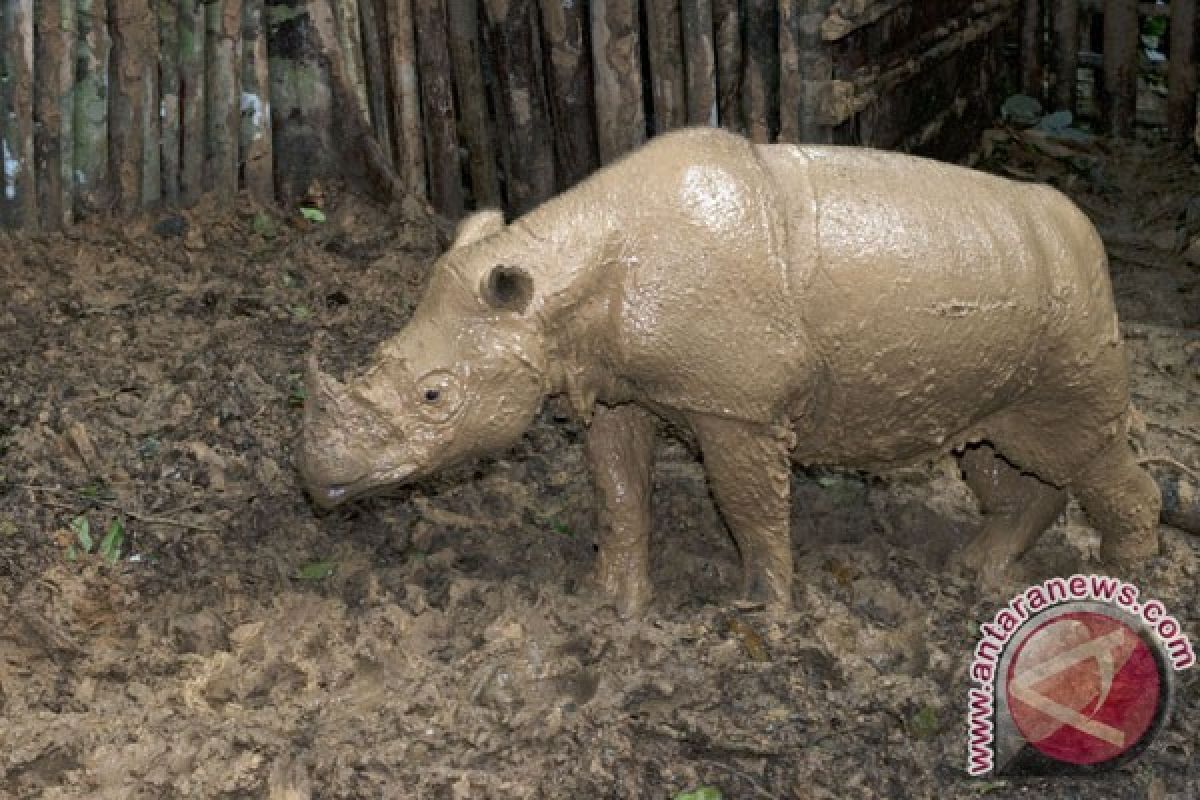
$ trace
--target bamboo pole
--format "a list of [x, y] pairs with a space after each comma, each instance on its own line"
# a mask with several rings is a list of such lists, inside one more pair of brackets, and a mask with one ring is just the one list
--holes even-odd
[[438, 212], [454, 220], [462, 216], [464, 205], [455, 109], [443, 2], [439, 0], [414, 0], [418, 63], [429, 166], [430, 200]]
[[[1042, 25], [1042, 19], [1044, 8], [1040, 0], [1022, 0], [1020, 11], [1020, 69], [1021, 91], [1025, 94], [1039, 99], [1043, 99], [1043, 61], [1042, 44], [1044, 39]], [[1078, 14], [1078, 0], [1069, 0], [1069, 2], [1059, 2], [1057, 12], [1061, 14], [1064, 6], [1073, 6], [1072, 12]]]
[[40, 228], [44, 230], [60, 230], [71, 222], [73, 207], [71, 192], [73, 159], [73, 113], [74, 45], [76, 34], [76, 12], [74, 0], [38, 0], [35, 4], [35, 67], [38, 76], [34, 86], [35, 136], [34, 142]]
[[826, 143], [832, 141], [832, 126], [827, 123], [823, 106], [827, 101], [833, 73], [832, 53], [820, 33], [822, 23], [827, 18], [831, 0], [801, 0], [797, 31], [797, 42], [799, 51], [800, 101], [797, 132], [799, 142]]
[[411, 0], [389, 0], [387, 12], [388, 44], [394, 99], [393, 108], [398, 170], [414, 194], [422, 199], [428, 197], [425, 149], [422, 128], [414, 21]]
[[802, 78], [800, 62], [802, 44], [799, 28], [803, 0], [779, 0], [779, 106], [780, 122], [779, 139], [785, 142], [800, 143], [800, 116], [802, 112]]
[[449, 0], [447, 10], [449, 47], [459, 103], [460, 130], [467, 149], [469, 171], [474, 201], [478, 208], [498, 208], [502, 203], [497, 170], [496, 154], [487, 106], [487, 98], [481, 62], [478, 10], [475, 0]]
[[205, 186], [222, 198], [232, 198], [238, 191], [238, 166], [240, 130], [240, 62], [242, 15], [242, 0], [210, 0], [208, 4], [206, 31], [207, 46], [206, 71], [207, 102], [206, 117], [207, 155], [205, 169]]
[[[335, 23], [339, 47], [343, 60], [343, 70], [348, 84], [364, 118], [368, 119], [370, 114], [364, 56], [364, 51], [360, 23], [360, 0], [332, 0]], [[370, 0], [361, 0], [364, 4]]]
[[1076, 112], [1078, 57], [1080, 46], [1079, 23], [1079, 3], [1075, 0], [1070, 2], [1059, 2], [1055, 7], [1054, 25], [1056, 54], [1054, 94], [1054, 98], [1057, 109]]
[[509, 160], [507, 195], [509, 208], [520, 214], [553, 195], [555, 183], [553, 146], [551, 141], [537, 45], [536, 5], [530, 0], [485, 0], [484, 5], [487, 13], [494, 53], [496, 75], [500, 87], [509, 126], [508, 136], [513, 155]]
[[1136, 112], [1137, 64], [1139, 45], [1138, 11], [1136, 0], [1106, 0], [1104, 18], [1104, 90], [1102, 94], [1104, 123], [1110, 136], [1130, 138], [1133, 134]]
[[685, 125], [687, 121], [686, 86], [683, 63], [684, 59], [681, 24], [680, 0], [644, 0], [645, 6], [647, 53], [653, 108], [651, 127], [657, 134]]
[[156, 109], [146, 107], [148, 77], [157, 70], [157, 62], [151, 58], [157, 51], [157, 17], [147, 0], [110, 0], [110, 28], [112, 36], [112, 78], [109, 95], [109, 160], [114, 180], [117, 205], [122, 212], [132, 213], [153, 200], [143, 194], [147, 187], [147, 173], [156, 164], [147, 156], [152, 149], [157, 154], [157, 138], [151, 143], [147, 141], [148, 115], [157, 119]]
[[593, 122], [593, 86], [591, 64], [587, 49], [587, 31], [588, 19], [583, 4], [574, 0], [541, 0], [541, 14], [549, 71], [549, 101], [556, 153], [556, 170], [560, 190], [573, 185], [588, 175], [597, 163], [595, 129]]
[[721, 125], [732, 130], [739, 131], [743, 129], [741, 107], [742, 46], [739, 5], [737, 0], [712, 0], [715, 34], [715, 50], [717, 70], [719, 118]]
[[0, 47], [8, 73], [7, 79], [0, 82], [0, 98], [6, 119], [0, 118], [3, 134], [0, 144], [3, 172], [3, 191], [0, 195], [0, 221], [11, 227], [35, 228], [38, 222], [33, 119], [34, 92], [33, 88], [34, 42], [33, 0], [3, 0], [3, 26]]
[[363, 29], [362, 48], [368, 98], [369, 118], [376, 140], [381, 144], [380, 152], [390, 166], [394, 163], [390, 144], [392, 140], [391, 127], [391, 114], [388, 104], [388, 90], [385, 64], [381, 43], [381, 36], [386, 38], [386, 30], [379, 24], [381, 17], [375, 0], [360, 0], [359, 5]]
[[272, 205], [274, 201], [273, 125], [271, 112], [267, 38], [264, 22], [264, 0], [244, 0], [242, 38], [243, 43], [240, 138], [239, 147], [245, 186], [259, 205]]
[[637, 0], [592, 0], [590, 6], [594, 67], [598, 149], [601, 163], [609, 163], [645, 141], [646, 129], [642, 100], [641, 66], [637, 20]]
[[1176, 140], [1187, 140], [1192, 136], [1195, 125], [1197, 80], [1195, 58], [1196, 10], [1195, 0], [1172, 0], [1170, 8], [1170, 53], [1168, 65], [1168, 96], [1167, 115], [1169, 136]]
[[747, 0], [744, 4], [744, 67], [742, 87], [743, 112], [747, 134], [756, 143], [770, 142], [776, 125], [774, 121], [778, 108], [778, 81], [779, 71], [778, 48], [778, 20], [775, 0]]
[[206, 46], [206, 6], [204, 0], [179, 0], [179, 67], [181, 110], [181, 130], [180, 199], [182, 204], [189, 206], [197, 202], [204, 190], [204, 171], [206, 152], [206, 122], [207, 96], [205, 76]]
[[180, 139], [180, 84], [179, 65], [180, 53], [179, 30], [179, 3], [175, 0], [157, 0], [159, 28], [159, 57], [161, 148], [160, 166], [161, 174], [162, 198], [168, 205], [175, 206], [179, 203], [181, 146]]
[[147, 0], [145, 12], [149, 19], [147, 26], [149, 33], [148, 50], [143, 62], [143, 71], [139, 85], [141, 89], [141, 157], [142, 161], [141, 178], [141, 208], [155, 207], [161, 202], [162, 192], [161, 161], [161, 125], [159, 101], [158, 46], [157, 16], [153, 7], [153, 0]]
[[711, 0], [690, 0], [682, 4], [683, 53], [685, 57], [687, 85], [687, 121], [689, 125], [700, 125], [717, 126], [719, 122], [713, 37], [713, 9]]
[[105, 207], [108, 193], [108, 78], [110, 55], [110, 41], [107, 26], [107, 0], [78, 0], [77, 11], [78, 42], [74, 109], [74, 126], [73, 180], [76, 212], [80, 214]]

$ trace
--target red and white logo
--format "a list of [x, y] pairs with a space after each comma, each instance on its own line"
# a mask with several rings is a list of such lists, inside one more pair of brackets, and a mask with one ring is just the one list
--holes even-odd
[[1095, 611], [1074, 611], [1039, 624], [1018, 646], [1008, 667], [1005, 684], [1011, 718], [1025, 741], [1053, 760], [1079, 765], [1096, 765], [1119, 757], [1140, 743], [1158, 715], [1162, 697], [1158, 664], [1149, 646], [1130, 626], [1108, 614]]

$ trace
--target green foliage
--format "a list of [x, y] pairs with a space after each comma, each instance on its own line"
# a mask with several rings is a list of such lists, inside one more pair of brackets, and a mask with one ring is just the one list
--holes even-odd
[[1153, 16], [1145, 18], [1142, 28], [1142, 35], [1161, 37], [1166, 34], [1168, 27], [1168, 18], [1165, 16]]
[[302, 408], [305, 404], [307, 395], [303, 380], [304, 376], [299, 372], [290, 372], [288, 375], [289, 387], [289, 393], [287, 399], [288, 406], [292, 408]]
[[298, 576], [301, 580], [314, 581], [318, 581], [331, 577], [336, 571], [337, 566], [336, 562], [326, 560], [313, 562], [301, 567], [298, 571]]
[[88, 519], [84, 516], [77, 516], [70, 521], [69, 526], [71, 530], [75, 533], [77, 543], [84, 553], [91, 553], [94, 546], [94, 541], [90, 533], [90, 525]]
[[909, 731], [915, 738], [924, 740], [933, 738], [940, 730], [940, 720], [936, 709], [929, 705], [925, 705], [914, 714], [909, 720]]
[[124, 528], [119, 519], [113, 519], [110, 523], [106, 532], [99, 545], [98, 553], [111, 565], [117, 563], [120, 559], [122, 546], [124, 542]]
[[310, 222], [317, 223], [322, 223], [326, 221], [326, 216], [320, 209], [308, 207], [301, 207], [300, 212], [304, 219]]
[[723, 796], [719, 789], [709, 786], [702, 786], [693, 790], [681, 793], [674, 796], [673, 800], [723, 800]]

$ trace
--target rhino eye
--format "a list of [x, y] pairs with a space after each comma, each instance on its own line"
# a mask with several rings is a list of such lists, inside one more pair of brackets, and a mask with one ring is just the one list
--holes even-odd
[[462, 404], [464, 396], [456, 376], [446, 370], [436, 370], [425, 376], [418, 382], [414, 396], [419, 413], [428, 420], [435, 422], [443, 422], [453, 417]]

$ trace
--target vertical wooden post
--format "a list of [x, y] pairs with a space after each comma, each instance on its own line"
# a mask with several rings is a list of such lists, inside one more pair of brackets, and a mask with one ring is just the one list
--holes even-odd
[[240, 36], [242, 21], [242, 0], [211, 0], [208, 6], [207, 27], [208, 57], [206, 65], [207, 100], [207, 143], [206, 185], [220, 197], [230, 198], [237, 194], [238, 186], [238, 164], [240, 133]]
[[556, 169], [559, 189], [567, 188], [586, 177], [596, 164], [596, 141], [593, 120], [593, 97], [591, 61], [588, 54], [586, 33], [588, 22], [584, 4], [575, 0], [540, 0], [543, 28], [549, 71], [548, 82], [551, 88], [548, 93], [556, 153]]
[[370, 115], [360, 20], [360, 0], [332, 0], [338, 44], [343, 61], [343, 73], [354, 98], [358, 104], [359, 112], [363, 119], [369, 119]]
[[1195, 57], [1196, 9], [1195, 0], [1172, 0], [1170, 8], [1170, 52], [1168, 66], [1168, 96], [1167, 115], [1169, 136], [1176, 140], [1185, 140], [1191, 137], [1196, 123], [1196, 99], [1197, 81]]
[[[206, 11], [205, 0], [179, 0], [179, 69], [181, 108], [181, 130], [180, 203], [189, 206], [197, 202], [204, 191], [204, 171], [206, 140], [206, 111], [207, 107], [205, 74], [206, 28]], [[98, 4], [104, 0], [91, 0]]]
[[651, 126], [657, 134], [686, 124], [684, 61], [681, 36], [680, 0], [645, 0], [645, 8], [647, 48], [653, 107]]
[[38, 222], [35, 174], [33, 69], [34, 65], [34, 33], [33, 0], [1, 0], [3, 13], [0, 17], [0, 45], [8, 72], [7, 80], [0, 82], [0, 155], [3, 179], [0, 195], [0, 221], [11, 227], [35, 228]]
[[462, 216], [464, 204], [451, 69], [443, 4], [442, 0], [414, 0], [418, 66], [429, 164], [430, 199], [438, 212], [454, 220]]
[[494, 51], [496, 75], [501, 88], [509, 127], [508, 136], [513, 155], [509, 160], [507, 195], [509, 207], [516, 213], [524, 212], [553, 194], [555, 183], [553, 150], [547, 116], [544, 82], [541, 75], [537, 44], [536, 5], [530, 0], [485, 0]]
[[381, 146], [381, 153], [389, 165], [393, 163], [392, 151], [391, 114], [388, 104], [388, 97], [386, 71], [380, 37], [387, 34], [380, 22], [382, 18], [375, 0], [358, 0], [362, 23], [362, 48], [366, 80], [370, 121], [375, 137]]
[[35, 134], [34, 141], [40, 227], [44, 230], [59, 230], [71, 222], [73, 203], [71, 194], [73, 157], [73, 114], [74, 46], [76, 33], [74, 0], [38, 0], [35, 4], [35, 67], [38, 75], [34, 85]]
[[1137, 0], [1106, 0], [1104, 16], [1104, 90], [1101, 96], [1104, 122], [1107, 133], [1115, 137], [1132, 137], [1136, 114], [1136, 100], [1138, 53], [1140, 48]]
[[79, 214], [106, 206], [105, 199], [109, 191], [108, 180], [108, 80], [110, 41], [107, 26], [107, 0], [77, 0], [77, 25], [79, 30], [74, 107], [74, 168], [75, 208]]
[[798, 131], [801, 142], [832, 142], [832, 128], [825, 120], [825, 104], [828, 103], [833, 73], [832, 51], [821, 35], [821, 26], [828, 14], [831, 0], [804, 0], [798, 28], [800, 56], [799, 62], [802, 79], [801, 96], [801, 111], [798, 122]]
[[1080, 47], [1079, 22], [1079, 0], [1060, 0], [1056, 7], [1054, 20], [1056, 55], [1054, 94], [1055, 105], [1058, 110], [1077, 111], [1076, 106], [1078, 55]]
[[308, 191], [313, 181], [330, 173], [343, 160], [333, 140], [334, 120], [334, 91], [328, 54], [333, 51], [337, 35], [329, 0], [265, 0], [264, 7], [267, 17], [269, 72], [271, 77], [270, 108], [273, 115], [273, 154], [277, 195], [284, 204], [294, 203]]
[[447, 13], [450, 53], [459, 103], [460, 130], [468, 152], [468, 163], [473, 195], [476, 206], [480, 208], [497, 208], [502, 204], [497, 171], [496, 154], [487, 106], [487, 99], [482, 70], [478, 8], [475, 0], [448, 0]]
[[398, 171], [412, 192], [420, 198], [428, 197], [425, 148], [422, 129], [414, 20], [411, 0], [388, 0], [387, 14], [388, 42], [393, 91], [395, 95], [392, 105], [396, 135], [396, 146]]
[[770, 142], [776, 127], [775, 121], [778, 110], [778, 80], [779, 76], [777, 0], [747, 0], [744, 4], [744, 69], [742, 87], [743, 112], [748, 136], [756, 143]]
[[240, 109], [241, 117], [239, 149], [245, 187], [260, 205], [271, 205], [274, 201], [274, 168], [267, 40], [267, 34], [264, 24], [264, 0], [244, 0], [242, 38], [243, 42]]
[[609, 163], [644, 142], [646, 133], [641, 78], [642, 73], [638, 34], [637, 0], [592, 0], [590, 5], [594, 67], [598, 147], [601, 163]]
[[158, 0], [157, 7], [159, 26], [159, 61], [161, 128], [161, 148], [160, 165], [163, 202], [173, 206], [179, 203], [181, 143], [180, 138], [180, 90], [179, 61], [181, 53], [179, 38], [179, 5], [176, 0]]
[[718, 81], [718, 100], [720, 125], [739, 132], [743, 129], [741, 107], [742, 45], [739, 4], [737, 0], [713, 0], [713, 12], [715, 32], [715, 46]]
[[717, 126], [719, 122], [717, 98], [715, 61], [713, 38], [713, 20], [711, 0], [689, 0], [682, 4], [683, 52], [686, 67], [687, 89], [687, 121], [689, 125], [700, 125]]
[[157, 62], [153, 57], [157, 52], [157, 15], [147, 0], [110, 0], [110, 16], [113, 45], [113, 79], [110, 90], [109, 143], [109, 161], [114, 175], [118, 206], [122, 212], [131, 213], [157, 200], [157, 191], [150, 191], [150, 178], [157, 182], [158, 140], [147, 141], [148, 132], [156, 128], [157, 107], [147, 107], [148, 94], [157, 89]]
[[[1021, 91], [1025, 94], [1040, 100], [1044, 97], [1043, 84], [1043, 29], [1042, 24], [1045, 7], [1041, 0], [1023, 0], [1020, 9], [1020, 71]], [[1065, 6], [1072, 6], [1076, 14], [1078, 0], [1059, 0], [1055, 16], [1061, 15]]]

